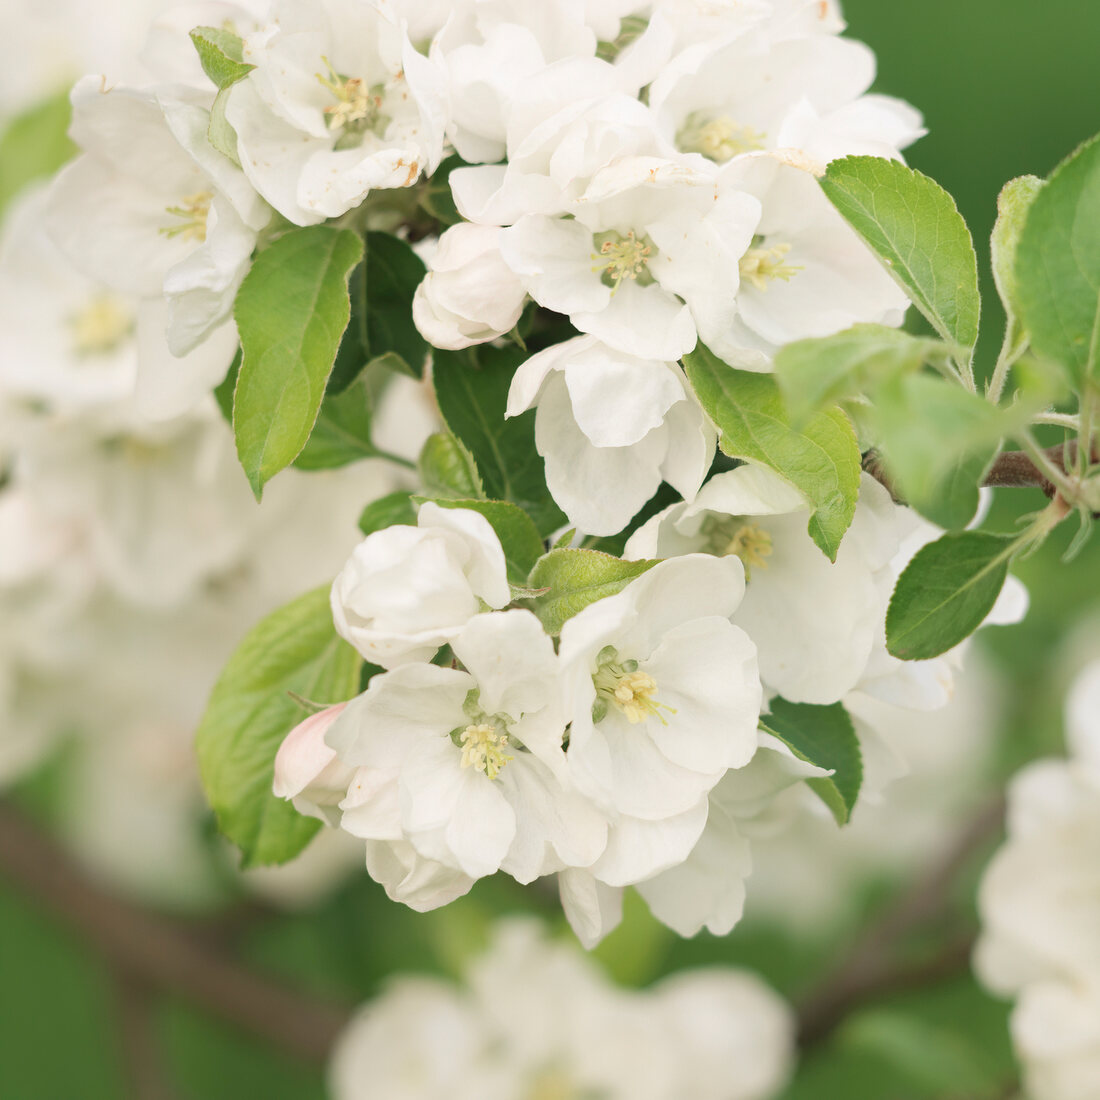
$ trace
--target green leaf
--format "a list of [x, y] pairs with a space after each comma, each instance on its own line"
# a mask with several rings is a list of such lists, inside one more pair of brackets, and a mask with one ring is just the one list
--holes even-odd
[[200, 25], [190, 32], [190, 37], [196, 49], [204, 72], [219, 90], [225, 90], [246, 77], [256, 66], [243, 62], [243, 43], [240, 36], [226, 29]]
[[368, 283], [366, 262], [364, 258], [353, 270], [349, 278], [350, 319], [341, 341], [327, 386], [327, 395], [339, 394], [348, 388], [365, 370], [371, 358], [367, 325], [368, 301]]
[[348, 389], [338, 394], [326, 393], [321, 410], [307, 443], [293, 464], [300, 469], [315, 470], [340, 467], [378, 454], [371, 440], [373, 397], [366, 378], [361, 375]]
[[892, 481], [902, 497], [929, 520], [949, 529], [963, 528], [973, 517], [978, 507], [980, 483], [1004, 436], [1012, 426], [1011, 418], [987, 401], [953, 383], [928, 375], [897, 378], [878, 388], [870, 415]]
[[64, 165], [78, 151], [67, 133], [71, 115], [68, 91], [50, 98], [13, 118], [0, 135], [0, 212], [4, 211], [13, 197], [29, 183], [51, 175]]
[[408, 243], [390, 234], [371, 231], [366, 235], [366, 346], [369, 360], [387, 356], [388, 365], [418, 379], [422, 377], [429, 350], [428, 345], [415, 326], [412, 316], [412, 301], [416, 290], [426, 273], [425, 265]]
[[833, 776], [810, 779], [806, 781], [830, 810], [841, 826], [849, 821], [862, 784], [863, 770], [861, 747], [851, 718], [840, 702], [828, 706], [792, 703], [778, 697], [770, 702], [770, 714], [762, 716], [761, 727], [781, 740], [801, 759], [834, 772]]
[[303, 449], [316, 421], [339, 343], [349, 319], [348, 276], [362, 254], [362, 242], [354, 233], [326, 225], [290, 231], [259, 254], [238, 292], [234, 313], [240, 335], [243, 357], [235, 392], [233, 420], [239, 458], [258, 499], [267, 481], [293, 461]]
[[596, 551], [564, 548], [552, 550], [541, 558], [530, 573], [527, 587], [549, 591], [531, 601], [531, 607], [550, 634], [559, 634], [565, 622], [597, 600], [616, 594], [658, 562], [652, 560], [626, 561]]
[[914, 372], [936, 354], [946, 358], [948, 351], [940, 341], [919, 338], [903, 331], [878, 325], [857, 325], [832, 336], [798, 341], [781, 348], [775, 358], [775, 374], [794, 425], [804, 424], [814, 412], [872, 390], [880, 381], [902, 374]]
[[242, 849], [244, 867], [286, 862], [298, 854], [317, 831], [319, 823], [297, 813], [292, 806], [272, 793], [275, 754], [284, 738], [303, 718], [300, 709], [288, 691], [319, 702], [335, 703], [349, 699], [358, 691], [361, 657], [336, 635], [332, 620], [327, 586], [313, 591], [269, 615], [248, 634], [226, 666], [216, 684], [196, 737], [202, 782], [222, 833]]
[[425, 184], [419, 199], [421, 208], [445, 228], [457, 224], [463, 220], [456, 207], [450, 185], [450, 176], [453, 171], [467, 166], [460, 156], [456, 154], [445, 158]]
[[398, 490], [367, 505], [360, 516], [358, 526], [365, 536], [394, 525], [416, 526], [416, 509], [412, 501], [412, 493], [407, 490]]
[[500, 540], [506, 560], [509, 583], [516, 587], [527, 587], [528, 576], [545, 551], [543, 541], [531, 518], [519, 507], [509, 502], [477, 500], [438, 499], [433, 502], [444, 508], [468, 509], [479, 513], [487, 519]]
[[1096, 377], [1100, 360], [1100, 136], [1086, 143], [1054, 172], [1049, 182], [1034, 199], [1019, 242], [1015, 267], [1021, 320], [1030, 337], [1031, 346], [1040, 355], [1067, 367], [1079, 383]]
[[943, 339], [971, 352], [978, 338], [980, 311], [977, 259], [970, 233], [951, 196], [934, 181], [897, 161], [865, 156], [834, 160], [820, 184], [835, 206], [871, 248]]
[[993, 607], [1006, 579], [1009, 561], [1016, 544], [1009, 536], [970, 531], [948, 534], [921, 549], [911, 561], [895, 587], [886, 618], [887, 645], [890, 653], [903, 660], [921, 660], [933, 658], [953, 648], [976, 631]]
[[529, 513], [542, 535], [548, 535], [567, 521], [552, 499], [545, 483], [544, 463], [534, 444], [534, 410], [508, 420], [504, 419], [510, 382], [525, 353], [515, 348], [496, 348], [488, 345], [458, 353], [434, 351], [432, 377], [441, 414], [451, 432], [469, 449], [475, 461], [488, 498], [513, 501]]
[[215, 399], [226, 422], [232, 424], [234, 393], [239, 373], [242, 356], [239, 346], [223, 380], [214, 390]]
[[1044, 185], [1044, 181], [1034, 176], [1023, 176], [1011, 181], [1004, 186], [998, 197], [998, 216], [991, 239], [991, 255], [994, 280], [1007, 315], [1010, 328], [1014, 328], [1018, 313], [1018, 289], [1015, 268], [1019, 244], [1027, 216], [1036, 197]]
[[811, 510], [809, 533], [829, 559], [835, 561], [840, 543], [852, 520], [860, 488], [861, 458], [851, 422], [839, 408], [817, 413], [799, 430], [792, 428], [775, 379], [770, 375], [734, 370], [701, 344], [683, 362], [700, 403], [719, 429], [719, 446], [726, 455], [767, 466], [781, 475], [807, 497]]
[[435, 498], [472, 499], [484, 499], [485, 495], [477, 465], [472, 455], [462, 442], [449, 433], [432, 433], [426, 441], [418, 459], [418, 470], [426, 495]]

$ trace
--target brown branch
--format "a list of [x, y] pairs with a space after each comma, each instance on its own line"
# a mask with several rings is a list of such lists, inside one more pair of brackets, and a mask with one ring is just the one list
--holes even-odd
[[[1024, 452], [1002, 452], [995, 460], [984, 481], [985, 487], [1040, 488], [1047, 497], [1052, 499], [1055, 493], [1055, 487], [1036, 466], [1030, 456]], [[886, 470], [882, 456], [872, 449], [863, 458], [863, 469], [876, 479], [889, 491], [896, 502], [902, 502]], [[1059, 469], [1067, 473], [1067, 460], [1072, 463], [1076, 458], [1076, 442], [1072, 441], [1067, 445], [1059, 444], [1046, 449], [1043, 454]], [[1100, 452], [1094, 452], [1094, 461], [1100, 461]]]
[[61, 848], [39, 831], [16, 809], [0, 800], [0, 873], [93, 947], [116, 973], [139, 985], [180, 996], [213, 1015], [303, 1059], [324, 1062], [334, 1040], [348, 1019], [352, 1008], [320, 999], [249, 970], [183, 923], [149, 912], [113, 896], [91, 881]]
[[799, 1042], [805, 1049], [828, 1037], [854, 1009], [885, 994], [919, 988], [967, 970], [975, 936], [972, 929], [960, 929], [935, 955], [914, 961], [897, 961], [897, 948], [909, 934], [951, 916], [951, 892], [960, 873], [1003, 827], [1004, 801], [999, 798], [981, 811], [970, 823], [939, 860], [905, 889], [872, 927], [863, 931], [850, 951], [803, 997], [799, 1006]]

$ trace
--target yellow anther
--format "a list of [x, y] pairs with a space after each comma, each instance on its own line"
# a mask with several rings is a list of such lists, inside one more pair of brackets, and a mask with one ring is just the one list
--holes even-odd
[[800, 266], [792, 266], [782, 262], [792, 249], [790, 243], [783, 243], [767, 247], [754, 247], [749, 249], [740, 261], [740, 274], [742, 279], [748, 282], [760, 291], [766, 291], [771, 281], [777, 279], [788, 281], [804, 269]]
[[103, 293], [95, 296], [84, 307], [69, 318], [73, 350], [79, 356], [89, 356], [104, 355], [117, 350], [133, 331], [134, 317], [114, 295]]
[[467, 726], [461, 735], [462, 756], [461, 763], [462, 768], [471, 767], [485, 774], [491, 780], [496, 778], [500, 772], [514, 757], [504, 751], [508, 746], [508, 733], [486, 722], [473, 725]]
[[767, 569], [768, 559], [773, 553], [773, 541], [771, 535], [760, 527], [747, 523], [734, 534], [724, 552], [725, 555], [739, 556], [745, 566], [747, 576], [753, 568]]
[[678, 145], [682, 151], [699, 153], [718, 163], [724, 163], [741, 154], [765, 149], [766, 134], [757, 131], [750, 126], [742, 125], [725, 115], [705, 120], [696, 113], [688, 118], [677, 136]]
[[202, 243], [206, 238], [208, 217], [214, 194], [205, 190], [182, 198], [180, 205], [167, 207], [166, 212], [176, 218], [180, 219], [179, 223], [161, 228], [160, 233], [170, 238], [180, 237]]
[[593, 239], [598, 251], [592, 253], [591, 257], [596, 263], [591, 270], [601, 273], [602, 281], [615, 291], [625, 278], [636, 281], [643, 285], [650, 285], [654, 280], [648, 267], [649, 261], [656, 250], [647, 237], [639, 238], [633, 229], [624, 236], [611, 232], [597, 234]]
[[380, 122], [380, 111], [384, 98], [380, 88], [368, 88], [364, 80], [341, 75], [336, 72], [327, 58], [321, 57], [328, 71], [328, 75], [316, 74], [318, 81], [333, 94], [336, 102], [323, 108], [327, 127], [333, 131], [348, 131], [359, 134], [372, 129]]

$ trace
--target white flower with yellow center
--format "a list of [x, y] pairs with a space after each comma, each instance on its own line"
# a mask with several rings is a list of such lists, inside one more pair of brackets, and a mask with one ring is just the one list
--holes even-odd
[[745, 590], [740, 560], [691, 555], [659, 563], [616, 595], [594, 603], [565, 624], [561, 634], [560, 661], [570, 729], [568, 763], [577, 786], [610, 816], [611, 824], [607, 849], [590, 871], [601, 884], [621, 886], [641, 881], [680, 863], [696, 843], [707, 819], [707, 794], [730, 768], [743, 768], [755, 754], [761, 693], [754, 646], [745, 633], [730, 622]]
[[872, 155], [892, 157], [923, 134], [920, 115], [908, 105], [888, 97], [866, 94], [875, 77], [875, 54], [863, 44], [820, 31], [815, 18], [805, 26], [777, 12], [770, 19], [745, 28], [745, 33], [717, 35], [690, 46], [664, 67], [651, 86], [650, 103], [662, 134], [683, 153], [698, 153], [719, 164], [753, 151], [796, 148], [822, 163], [844, 155]]
[[762, 211], [749, 247], [739, 260], [740, 284], [733, 321], [713, 328], [700, 322], [700, 338], [730, 365], [753, 370], [768, 370], [776, 349], [798, 339], [830, 335], [859, 323], [900, 324], [908, 306], [907, 298], [825, 196], [813, 174], [799, 162], [785, 164], [782, 153], [753, 153], [732, 159], [719, 173], [724, 185], [742, 190], [759, 200]]
[[573, 324], [616, 350], [640, 358], [675, 361], [694, 348], [701, 331], [724, 331], [735, 321], [740, 261], [752, 243], [760, 215], [759, 201], [742, 191], [725, 187], [707, 172], [687, 163], [650, 157], [627, 157], [599, 171], [567, 217], [528, 215], [502, 233], [504, 259], [519, 274], [531, 296], [542, 306], [569, 315]]
[[641, 559], [701, 552], [740, 559], [746, 570], [747, 592], [733, 620], [745, 629], [758, 647], [761, 677], [767, 690], [797, 702], [827, 704], [840, 700], [864, 675], [882, 624], [893, 578], [888, 566], [912, 524], [911, 512], [892, 503], [885, 489], [865, 474], [855, 518], [841, 545], [836, 562], [831, 564], [808, 534], [809, 508], [805, 499], [788, 482], [763, 467], [745, 465], [710, 479], [691, 503], [675, 504], [648, 521], [627, 541], [626, 557]]
[[106, 434], [177, 417], [209, 400], [209, 391], [223, 378], [238, 342], [231, 326], [225, 326], [183, 359], [173, 357], [166, 343], [167, 307], [162, 298], [142, 299], [98, 283], [75, 270], [68, 258], [58, 251], [43, 227], [46, 192], [35, 187], [9, 209], [0, 241], [0, 404], [47, 415], [80, 413], [84, 425]]
[[207, 137], [209, 95], [175, 88], [172, 93], [107, 85], [102, 77], [86, 77], [74, 87], [71, 135], [85, 153], [62, 171], [52, 187], [48, 223], [54, 240], [79, 270], [116, 291], [146, 299], [168, 298], [168, 345], [176, 357], [188, 354], [228, 320], [237, 289], [248, 268], [259, 230], [268, 223], [271, 213], [236, 166], [210, 146]]
[[387, 0], [323, 0], [306, 6], [291, 0], [276, 0], [265, 25], [244, 37], [243, 60], [256, 68], [230, 91], [225, 115], [236, 131], [242, 168], [257, 190], [282, 215], [297, 225], [310, 225], [338, 216], [359, 205], [373, 189], [408, 188], [436, 167], [442, 155], [446, 111], [443, 77], [437, 66], [415, 50], [396, 11]]
[[572, 524], [588, 534], [611, 535], [621, 531], [666, 480], [685, 498], [692, 500], [713, 460], [715, 435], [676, 363], [641, 359], [615, 350], [588, 335], [558, 344], [528, 359], [516, 372], [510, 388], [507, 415], [515, 416], [536, 405], [535, 446], [546, 461], [547, 487]]
[[557, 663], [551, 641], [530, 611], [513, 611], [476, 616], [450, 643], [460, 668], [410, 663], [373, 678], [366, 692], [348, 705], [329, 729], [325, 740], [343, 764], [380, 778], [393, 797], [362, 801], [352, 788], [344, 804], [344, 828], [369, 841], [407, 842], [420, 858], [476, 879], [502, 869], [523, 883], [566, 866], [588, 866], [596, 860], [606, 843], [606, 820], [570, 787], [563, 747], [564, 724], [558, 698]]

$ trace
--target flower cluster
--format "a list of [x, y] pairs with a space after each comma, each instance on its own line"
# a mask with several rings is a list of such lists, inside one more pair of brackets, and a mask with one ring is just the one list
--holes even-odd
[[329, 1071], [333, 1100], [361, 1100], [381, 1094], [417, 1099], [597, 1096], [611, 1100], [667, 1100], [688, 1095], [697, 1100], [768, 1100], [781, 1092], [793, 1062], [793, 1020], [788, 1005], [752, 974], [721, 968], [683, 972], [643, 992], [614, 988], [600, 972], [573, 949], [549, 939], [536, 923], [512, 918], [493, 927], [486, 951], [470, 965], [462, 988], [431, 978], [401, 977], [352, 1021], [338, 1042]]
[[[798, 759], [780, 740], [758, 730], [765, 694], [831, 704], [857, 690], [882, 693], [891, 676], [875, 676], [874, 664], [892, 662], [875, 637], [894, 575], [890, 562], [915, 521], [872, 481], [850, 555], [831, 567], [813, 548], [802, 524], [787, 525], [786, 508], [799, 509], [780, 483], [744, 466], [726, 477], [754, 488], [689, 518], [721, 514], [727, 526], [722, 547], [704, 540], [653, 564], [616, 594], [595, 601], [565, 622], [556, 648], [536, 614], [512, 603], [503, 548], [487, 518], [472, 510], [423, 503], [416, 526], [395, 525], [367, 536], [332, 585], [332, 606], [337, 629], [378, 671], [359, 697], [311, 716], [289, 735], [276, 758], [275, 791], [302, 809], [366, 841], [367, 867], [392, 897], [421, 911], [438, 907], [467, 892], [476, 880], [501, 869], [523, 883], [557, 872], [564, 908], [580, 939], [591, 946], [618, 923], [623, 887], [635, 885], [657, 916], [682, 934], [729, 931], [741, 916], [752, 822], [787, 785], [830, 773]], [[826, 599], [855, 605], [830, 628], [810, 622]], [[760, 548], [771, 546], [777, 541], [775, 594]], [[808, 611], [779, 622], [792, 590]], [[909, 668], [899, 667], [892, 678], [921, 691]], [[800, 561], [823, 565], [799, 582]], [[799, 649], [790, 631], [810, 634]], [[787, 558], [793, 575], [780, 575]]]
[[1008, 840], [992, 859], [983, 879], [979, 896], [983, 931], [975, 956], [976, 971], [990, 990], [1017, 999], [1011, 1022], [1014, 1045], [1025, 1070], [1028, 1095], [1038, 1100], [1085, 1100], [1100, 1092], [1100, 865], [1096, 862], [1100, 846], [1100, 665], [1087, 667], [1071, 693], [1066, 720], [1071, 759], [1033, 762], [1017, 775], [1009, 791]]

